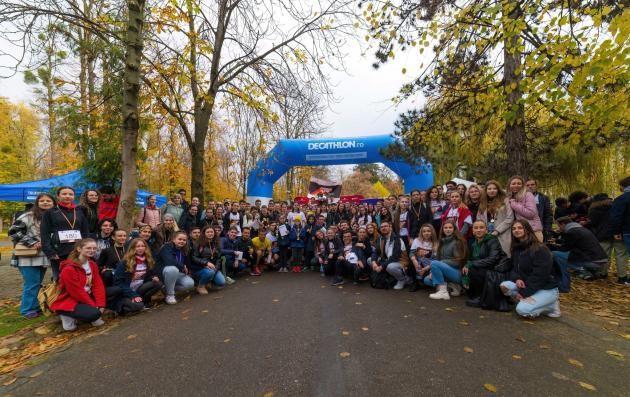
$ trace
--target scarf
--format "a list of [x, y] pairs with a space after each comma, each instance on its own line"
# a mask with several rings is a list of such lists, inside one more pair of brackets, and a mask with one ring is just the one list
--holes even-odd
[[58, 203], [58, 207], [61, 209], [68, 211], [70, 211], [76, 208], [76, 206], [74, 202], [70, 202], [72, 203], [66, 204]]
[[146, 261], [146, 259], [145, 255], [135, 255], [135, 261], [136, 265], [138, 264], [145, 263]]

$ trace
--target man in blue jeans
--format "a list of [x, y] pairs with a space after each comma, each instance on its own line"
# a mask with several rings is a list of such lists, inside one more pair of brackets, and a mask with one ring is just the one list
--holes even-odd
[[[610, 213], [613, 231], [615, 240], [624, 240], [628, 254], [630, 254], [630, 175], [619, 182], [619, 183], [623, 193], [614, 200]], [[618, 281], [622, 282], [626, 285], [630, 285], [630, 280], [627, 276]], [[620, 264], [617, 264], [619, 273], [619, 268]], [[626, 274], [622, 270], [621, 274]], [[627, 266], [627, 264], [623, 264], [623, 266]]]
[[567, 292], [570, 288], [569, 270], [571, 270], [579, 277], [585, 280], [594, 280], [600, 277], [607, 265], [608, 257], [594, 234], [588, 229], [578, 223], [573, 221], [571, 217], [567, 216], [557, 219], [556, 221], [562, 234], [562, 244], [559, 249], [553, 251], [554, 260], [560, 268], [562, 273], [562, 279], [560, 287], [560, 292]]

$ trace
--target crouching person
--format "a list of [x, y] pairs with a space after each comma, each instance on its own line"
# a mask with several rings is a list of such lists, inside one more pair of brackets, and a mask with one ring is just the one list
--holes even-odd
[[197, 291], [199, 294], [208, 295], [207, 285], [211, 283], [219, 287], [223, 287], [226, 283], [225, 277], [219, 269], [219, 263], [221, 254], [220, 247], [219, 237], [211, 226], [207, 226], [203, 229], [202, 234], [197, 243], [193, 246], [191, 262], [191, 270], [194, 277], [198, 279], [198, 284]]
[[352, 274], [354, 283], [358, 285], [359, 277], [366, 266], [366, 261], [362, 250], [354, 245], [352, 239], [353, 236], [351, 230], [347, 230], [343, 232], [342, 242], [343, 240], [343, 249], [342, 254], [336, 262], [335, 271], [335, 277], [332, 283], [333, 286], [344, 285], [343, 273]]
[[511, 247], [512, 269], [509, 276], [511, 281], [505, 281], [500, 284], [501, 291], [507, 296], [518, 302], [516, 310], [519, 315], [526, 317], [536, 317], [542, 314], [552, 317], [560, 317], [560, 313], [558, 284], [552, 274], [553, 264], [552, 254], [546, 246], [540, 243], [529, 223], [524, 220], [516, 220], [512, 226], [512, 242]]
[[114, 284], [121, 289], [122, 296], [117, 303], [117, 311], [122, 314], [126, 314], [136, 312], [150, 306], [152, 296], [162, 289], [163, 285], [159, 278], [155, 272], [155, 263], [148, 245], [144, 239], [140, 238], [132, 240], [126, 253], [123, 259], [117, 266], [114, 275]]
[[405, 272], [404, 268], [400, 262], [404, 246], [399, 236], [392, 231], [392, 225], [387, 221], [381, 221], [381, 235], [377, 241], [376, 248], [372, 254], [372, 271], [379, 273], [384, 270], [398, 281], [393, 289], [398, 290], [402, 290], [410, 281]]
[[106, 304], [105, 290], [97, 265], [93, 259], [97, 249], [95, 240], [88, 238], [79, 241], [69, 255], [67, 259], [60, 264], [59, 286], [60, 290], [59, 296], [51, 306], [51, 310], [59, 314], [64, 330], [71, 331], [77, 329], [77, 321], [89, 322], [94, 326], [100, 326], [104, 324], [101, 316]]
[[159, 251], [158, 266], [158, 274], [163, 282], [166, 290], [166, 297], [165, 302], [172, 305], [177, 303], [175, 296], [175, 292], [182, 292], [194, 289], [194, 280], [188, 274], [186, 250], [187, 242], [187, 234], [182, 231], [178, 231], [173, 234], [172, 240], [164, 245]]

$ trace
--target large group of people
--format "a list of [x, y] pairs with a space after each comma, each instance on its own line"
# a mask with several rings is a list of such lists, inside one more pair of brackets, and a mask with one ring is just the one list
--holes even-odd
[[102, 191], [85, 190], [75, 206], [75, 189], [67, 186], [58, 188], [55, 195], [40, 194], [30, 209], [17, 217], [9, 232], [15, 246], [15, 262], [23, 277], [21, 314], [29, 319], [42, 315], [37, 296], [48, 266], [61, 294], [49, 308], [61, 317], [64, 330], [75, 330], [78, 321], [101, 325], [103, 311], [110, 310], [123, 315], [148, 309], [161, 293], [166, 304], [177, 304], [177, 293], [194, 290], [201, 295], [208, 294], [208, 289], [234, 284], [242, 275], [260, 276], [267, 272], [318, 272], [336, 286], [348, 282], [369, 284], [375, 288], [417, 291], [424, 288], [434, 289], [428, 297], [441, 300], [467, 293], [466, 305], [498, 310], [515, 309], [521, 316], [560, 316], [559, 293], [569, 291], [571, 276], [589, 280], [608, 277], [611, 256], [615, 256], [618, 282], [628, 286], [627, 266], [630, 247], [630, 176], [620, 182], [623, 193], [613, 200], [605, 194], [572, 193], [568, 199], [557, 198], [554, 212], [549, 198], [538, 191], [536, 180], [513, 176], [508, 181], [506, 189], [496, 180], [468, 186], [451, 182], [407, 194], [361, 203], [333, 203], [314, 199], [302, 205], [283, 201], [256, 202], [211, 200], [203, 205], [195, 196], [188, 202], [183, 190], [172, 196], [160, 209], [152, 195], [138, 212], [132, 230], [121, 230], [109, 213], [99, 212]]

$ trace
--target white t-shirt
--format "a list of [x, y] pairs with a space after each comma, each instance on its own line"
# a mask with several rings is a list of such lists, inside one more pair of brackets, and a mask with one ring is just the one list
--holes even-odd
[[400, 236], [404, 237], [409, 235], [408, 234], [408, 230], [406, 226], [407, 222], [408, 211], [406, 211], [400, 213], [400, 219], [399, 217], [400, 227]]

